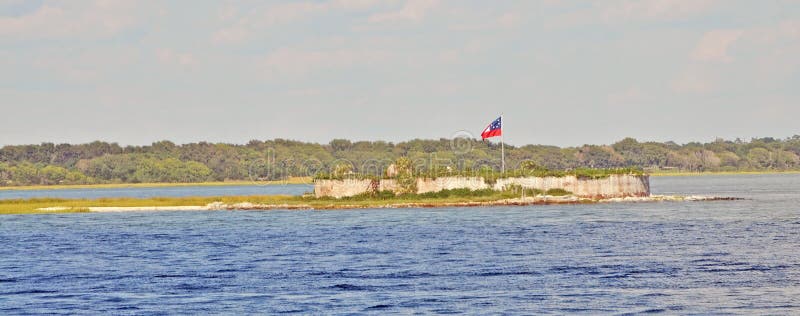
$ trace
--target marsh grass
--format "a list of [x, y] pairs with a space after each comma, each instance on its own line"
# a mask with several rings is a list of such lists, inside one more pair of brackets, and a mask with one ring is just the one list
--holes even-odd
[[[464, 189], [454, 189], [418, 194], [402, 194], [396, 195], [390, 191], [380, 191], [374, 194], [366, 193], [354, 196], [340, 198], [324, 197], [320, 198], [310, 197], [302, 197], [301, 199], [311, 206], [359, 205], [369, 205], [376, 206], [405, 203], [450, 203], [473, 202], [487, 202], [517, 198], [523, 196], [522, 188], [517, 186], [511, 186], [507, 190], [497, 191], [490, 189], [474, 190]], [[553, 189], [545, 191], [534, 189], [525, 189], [524, 195], [530, 197], [540, 195], [563, 196], [570, 195], [573, 193], [562, 189]]]
[[[256, 204], [297, 204], [303, 202], [299, 197], [282, 195], [264, 195], [260, 196], [229, 196], [207, 197], [166, 197], [144, 198], [112, 198], [90, 199], [69, 199], [47, 198], [0, 200], [0, 214], [25, 214], [87, 212], [89, 207], [131, 207], [186, 206], [203, 206], [215, 202], [220, 202], [228, 204], [234, 204], [244, 202], [248, 202]], [[57, 211], [41, 211], [36, 209], [48, 208], [62, 207], [70, 209]]]
[[[79, 199], [45, 198], [0, 200], [0, 214], [40, 214], [88, 212], [89, 207], [148, 207], [171, 206], [204, 206], [215, 202], [219, 202], [230, 205], [247, 202], [252, 204], [273, 205], [305, 205], [315, 208], [333, 208], [339, 206], [349, 206], [376, 207], [394, 204], [416, 203], [427, 204], [473, 202], [488, 202], [521, 197], [522, 193], [521, 188], [501, 191], [496, 191], [489, 189], [480, 190], [456, 189], [418, 194], [404, 194], [396, 195], [390, 191], [383, 191], [372, 194], [365, 194], [337, 199], [328, 197], [318, 198], [309, 195], [303, 196], [275, 195], [197, 197], [175, 197]], [[542, 194], [553, 195], [570, 195], [568, 191], [557, 189], [545, 191], [528, 189], [524, 192], [529, 196]], [[62, 210], [43, 211], [38, 209], [53, 208], [66, 208]]]

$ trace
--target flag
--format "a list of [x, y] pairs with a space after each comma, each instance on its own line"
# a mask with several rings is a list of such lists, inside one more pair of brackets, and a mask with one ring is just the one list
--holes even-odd
[[492, 137], [501, 136], [502, 134], [502, 123], [501, 121], [502, 117], [500, 117], [495, 120], [488, 126], [485, 128], [481, 134], [482, 139], [484, 139]]

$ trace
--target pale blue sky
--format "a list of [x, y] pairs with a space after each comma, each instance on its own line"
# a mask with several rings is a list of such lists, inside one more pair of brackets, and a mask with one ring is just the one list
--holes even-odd
[[500, 113], [505, 114], [505, 141], [515, 144], [577, 145], [587, 143], [610, 143], [628, 136], [642, 140], [707, 141], [716, 138], [785, 137], [800, 133], [800, 1], [655, 0], [651, 1], [383, 1], [361, 0], [303, 1], [64, 1], [0, 0], [0, 144], [106, 141], [142, 145], [165, 138], [180, 143], [204, 140], [243, 143], [251, 139], [285, 138], [325, 143], [334, 138], [398, 141], [411, 139], [449, 137], [461, 129], [477, 134]]

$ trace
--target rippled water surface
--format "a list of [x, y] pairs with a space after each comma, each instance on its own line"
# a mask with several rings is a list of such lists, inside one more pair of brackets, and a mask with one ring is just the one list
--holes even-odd
[[572, 314], [663, 313], [800, 314], [800, 175], [765, 176], [676, 177], [651, 179], [654, 193], [696, 193], [747, 197], [744, 201], [427, 209], [324, 211], [268, 211], [124, 213], [0, 216], [0, 314], [37, 313], [190, 313], [273, 313], [334, 314], [365, 313]]

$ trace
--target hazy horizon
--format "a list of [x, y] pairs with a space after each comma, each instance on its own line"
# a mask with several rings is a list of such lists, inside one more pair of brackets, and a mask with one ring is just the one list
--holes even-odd
[[629, 136], [641, 141], [708, 142], [716, 138], [749, 140], [754, 137], [787, 138], [799, 133], [796, 122], [800, 109], [800, 3], [793, 1], [688, 1], [674, 0], [585, 2], [564, 0], [489, 2], [336, 0], [326, 1], [195, 1], [187, 6], [186, 2], [5, 0], [0, 4], [0, 144], [83, 143], [99, 140], [128, 145], [145, 145], [165, 139], [179, 144], [203, 141], [243, 144], [252, 139], [293, 139], [324, 144], [333, 139], [398, 141], [449, 138], [463, 129], [475, 136], [498, 115], [504, 114], [505, 142], [516, 145], [541, 144], [564, 147], [588, 144], [610, 144]]

